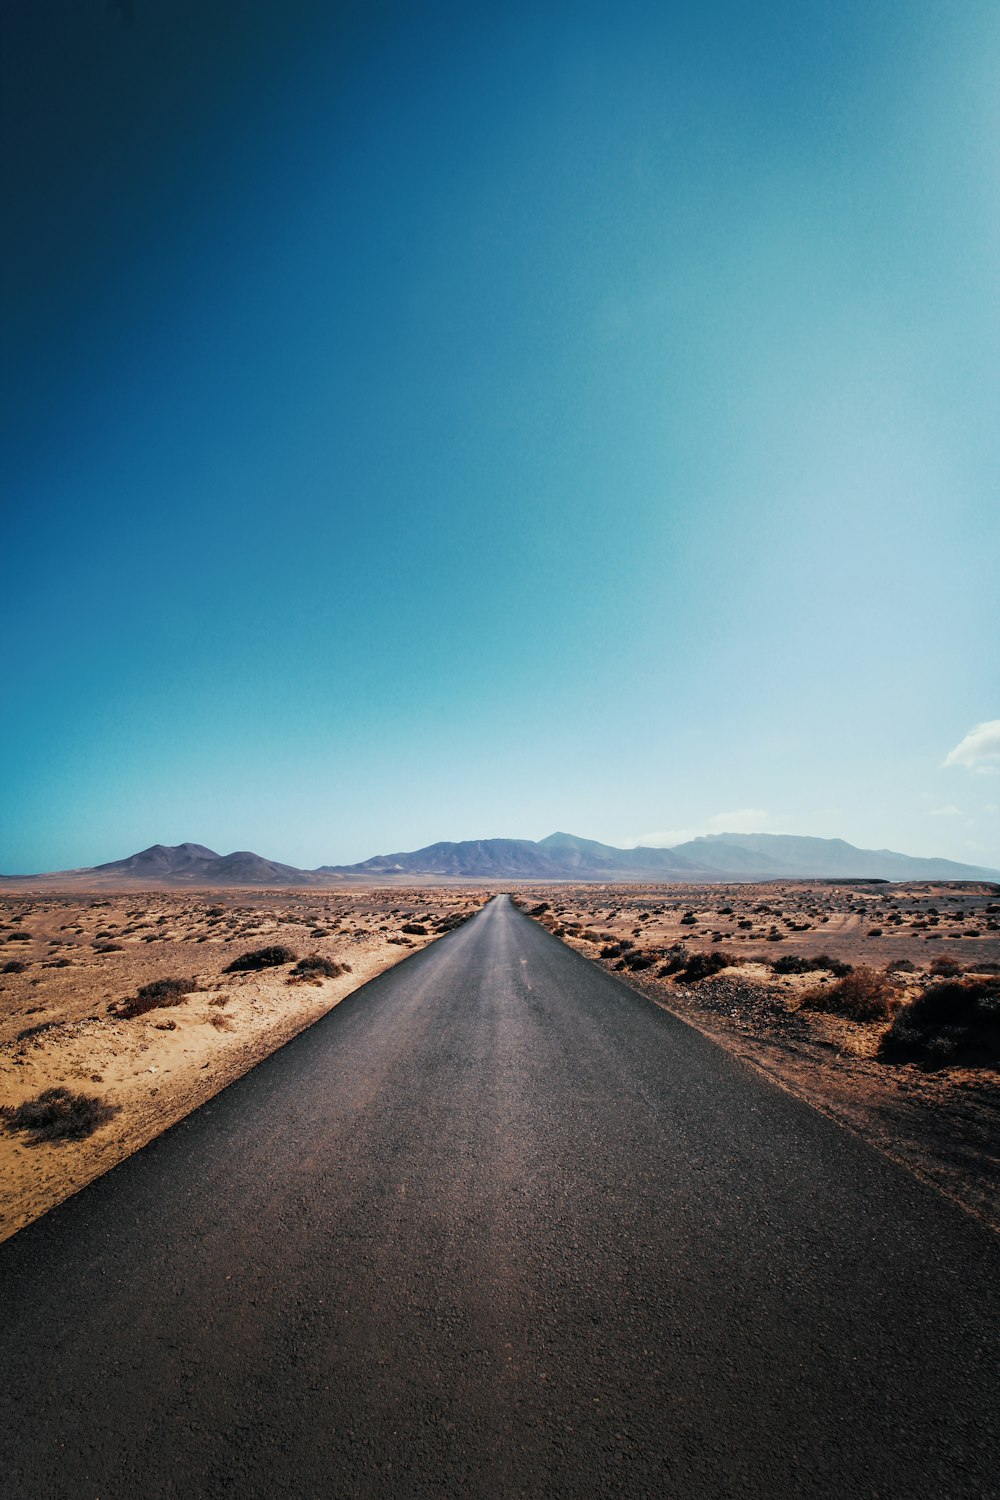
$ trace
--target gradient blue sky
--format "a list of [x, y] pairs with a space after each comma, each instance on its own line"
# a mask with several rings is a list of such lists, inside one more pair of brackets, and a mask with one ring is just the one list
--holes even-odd
[[1000, 12], [993, 0], [795, 3], [406, 5], [144, 0], [20, 4], [3, 7], [6, 385], [0, 868], [7, 873], [91, 864], [183, 838], [313, 866], [453, 837], [542, 836], [558, 827], [619, 844], [732, 827], [808, 833], [1000, 866], [1000, 731], [944, 762], [972, 730], [1000, 715], [1000, 300]]

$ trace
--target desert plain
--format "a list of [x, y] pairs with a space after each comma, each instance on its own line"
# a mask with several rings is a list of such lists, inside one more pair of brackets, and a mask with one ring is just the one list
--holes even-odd
[[[0, 901], [0, 1239], [7, 1237], [177, 1122], [375, 976], [474, 914], [503, 883], [319, 889], [7, 891]], [[990, 884], [793, 881], [727, 885], [543, 884], [514, 887], [514, 899], [557, 937], [865, 1139], [981, 1218], [1000, 1228], [996, 1183], [1000, 1152], [1000, 1081], [997, 1028], [1000, 1009], [1000, 889]], [[908, 1050], [890, 1044], [915, 1003], [943, 992], [948, 1007], [979, 995], [986, 1030], [944, 1024]], [[19, 1108], [54, 1089], [92, 1102], [75, 1135], [25, 1127]]]

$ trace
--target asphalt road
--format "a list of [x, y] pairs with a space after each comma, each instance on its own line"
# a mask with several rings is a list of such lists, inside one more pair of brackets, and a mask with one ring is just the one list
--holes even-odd
[[370, 984], [180, 1125], [0, 1248], [0, 1494], [30, 1500], [222, 1496], [399, 1497], [985, 1497], [998, 1495], [1000, 1248], [992, 1233], [896, 1167], [559, 943], [500, 897], [471, 922]]

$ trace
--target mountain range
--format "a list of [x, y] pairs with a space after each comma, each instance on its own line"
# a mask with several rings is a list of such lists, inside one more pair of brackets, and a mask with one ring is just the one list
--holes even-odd
[[166, 847], [160, 843], [123, 859], [87, 868], [29, 877], [2, 878], [98, 886], [245, 887], [316, 886], [331, 887], [348, 882], [391, 883], [423, 878], [534, 882], [543, 880], [669, 882], [811, 879], [950, 880], [1000, 881], [1000, 871], [934, 858], [916, 858], [888, 850], [862, 850], [842, 840], [789, 835], [724, 833], [705, 835], [670, 848], [618, 848], [565, 833], [555, 833], [541, 840], [493, 839], [435, 843], [416, 851], [376, 856], [359, 864], [322, 866], [307, 871], [242, 850], [224, 856], [195, 842]]

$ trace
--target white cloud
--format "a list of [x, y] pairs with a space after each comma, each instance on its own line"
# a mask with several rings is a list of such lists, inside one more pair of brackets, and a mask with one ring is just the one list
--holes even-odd
[[1000, 750], [1000, 718], [982, 723], [968, 733], [948, 754], [943, 763], [944, 767], [961, 766], [985, 774], [998, 774], [1000, 767]]
[[934, 816], [963, 816], [963, 810], [952, 804], [949, 804], [941, 807], [935, 808], [929, 810], [929, 815]]
[[1000, 805], [993, 803], [987, 803], [984, 807], [984, 812], [988, 814], [995, 814], [1000, 812]]
[[770, 821], [770, 816], [765, 810], [747, 808], [731, 812], [719, 813], [711, 816], [708, 821], [711, 832], [725, 832], [748, 833], [764, 831], [764, 825]]

